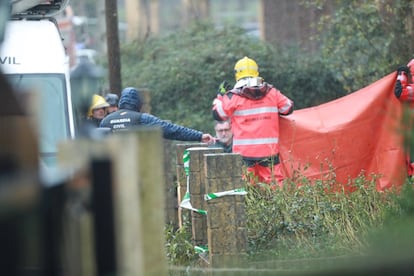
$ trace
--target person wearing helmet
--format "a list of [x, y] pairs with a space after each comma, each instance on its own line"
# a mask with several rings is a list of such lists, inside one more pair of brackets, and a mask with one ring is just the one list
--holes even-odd
[[101, 121], [106, 115], [106, 109], [109, 105], [103, 97], [95, 93], [92, 97], [92, 101], [88, 111], [87, 118], [88, 122], [92, 123], [93, 126], [99, 127], [99, 125]]
[[133, 87], [128, 87], [122, 90], [118, 105], [119, 110], [107, 115], [100, 124], [100, 127], [105, 128], [109, 128], [113, 132], [122, 131], [126, 131], [137, 128], [140, 126], [159, 126], [161, 127], [164, 138], [172, 140], [187, 141], [193, 141], [202, 142], [210, 144], [214, 143], [215, 139], [209, 134], [162, 120], [155, 116], [145, 113], [140, 112], [143, 103], [142, 98], [143, 98], [140, 91]]
[[105, 99], [109, 105], [107, 109], [107, 114], [109, 114], [118, 110], [118, 104], [119, 98], [117, 94], [112, 93], [108, 93], [105, 97]]
[[[397, 98], [403, 103], [408, 104], [411, 110], [414, 110], [414, 58], [407, 65], [399, 66], [397, 69], [397, 78], [394, 89], [394, 93]], [[411, 177], [414, 175], [414, 150], [411, 146], [407, 146], [408, 148], [406, 160], [407, 172], [408, 176]], [[411, 117], [410, 120], [414, 120]]]
[[290, 115], [293, 111], [293, 101], [287, 97], [272, 85], [265, 82], [259, 75], [259, 68], [256, 62], [252, 59], [246, 56], [235, 63], [234, 70], [236, 83], [233, 88], [223, 93], [218, 93], [217, 97], [213, 100], [212, 112], [214, 119], [220, 121], [230, 120], [233, 134], [233, 153], [239, 153], [252, 176], [249, 180], [253, 185], [257, 181], [271, 185], [277, 185], [281, 186], [284, 178], [279, 161], [279, 115]]

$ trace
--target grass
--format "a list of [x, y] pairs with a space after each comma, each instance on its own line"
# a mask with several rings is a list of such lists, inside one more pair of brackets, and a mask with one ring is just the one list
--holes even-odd
[[398, 205], [393, 198], [393, 193], [378, 192], [375, 188], [375, 181], [368, 181], [362, 175], [352, 183], [358, 188], [350, 194], [342, 190], [332, 189], [329, 183], [319, 182], [312, 184], [306, 182], [300, 185], [288, 181], [283, 188], [275, 190], [267, 189], [256, 189], [250, 188], [246, 200], [248, 215], [248, 221], [250, 252], [253, 257], [262, 251], [273, 258], [308, 257], [353, 254], [368, 246], [366, 237], [372, 228], [381, 227], [388, 209], [398, 209]]
[[[393, 254], [397, 258], [402, 254], [414, 257], [414, 237], [414, 194], [412, 184], [408, 179], [400, 192], [392, 191], [380, 192], [376, 190], [375, 177], [368, 180], [362, 174], [348, 184], [355, 190], [351, 193], [341, 189], [333, 188], [332, 182], [317, 181], [312, 184], [307, 179], [297, 180], [287, 180], [283, 188], [272, 189], [265, 185], [254, 187], [245, 183], [248, 193], [245, 197], [248, 234], [248, 253], [251, 266], [263, 269], [275, 269], [293, 272], [302, 272], [343, 265], [350, 262], [355, 264], [355, 258], [369, 258], [373, 256], [385, 256], [393, 250], [405, 253]], [[171, 265], [197, 268], [200, 264], [191, 242], [191, 226], [178, 230], [166, 229], [168, 257]]]

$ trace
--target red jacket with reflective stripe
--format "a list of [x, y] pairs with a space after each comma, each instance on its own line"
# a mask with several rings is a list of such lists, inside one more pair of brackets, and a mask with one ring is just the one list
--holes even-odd
[[279, 154], [279, 114], [286, 115], [291, 113], [293, 109], [293, 102], [273, 86], [266, 95], [262, 98], [254, 100], [229, 92], [223, 96], [219, 95], [213, 102], [213, 116], [222, 120], [231, 119], [233, 135], [233, 152], [238, 153], [244, 157], [256, 159], [265, 158]]

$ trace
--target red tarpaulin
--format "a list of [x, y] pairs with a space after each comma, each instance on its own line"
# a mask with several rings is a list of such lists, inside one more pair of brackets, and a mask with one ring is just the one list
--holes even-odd
[[377, 176], [377, 190], [383, 190], [394, 185], [400, 186], [404, 181], [406, 174], [405, 155], [402, 142], [401, 128], [402, 106], [393, 94], [396, 73], [392, 73], [370, 85], [346, 96], [318, 106], [294, 111], [290, 116], [282, 117], [280, 129], [280, 156], [283, 169], [287, 177], [294, 177], [295, 171], [312, 180], [318, 179], [325, 180], [330, 179], [344, 185], [362, 173], [370, 180], [373, 174]]

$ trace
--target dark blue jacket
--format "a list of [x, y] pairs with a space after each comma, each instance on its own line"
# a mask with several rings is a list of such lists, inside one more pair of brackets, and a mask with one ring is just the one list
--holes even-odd
[[136, 128], [140, 126], [159, 126], [162, 128], [163, 136], [164, 138], [172, 140], [189, 141], [201, 141], [202, 137], [202, 132], [165, 121], [147, 113], [142, 113], [135, 111], [124, 109], [122, 109], [107, 115], [101, 122], [100, 127], [110, 128], [113, 132], [120, 131], [130, 130]]

